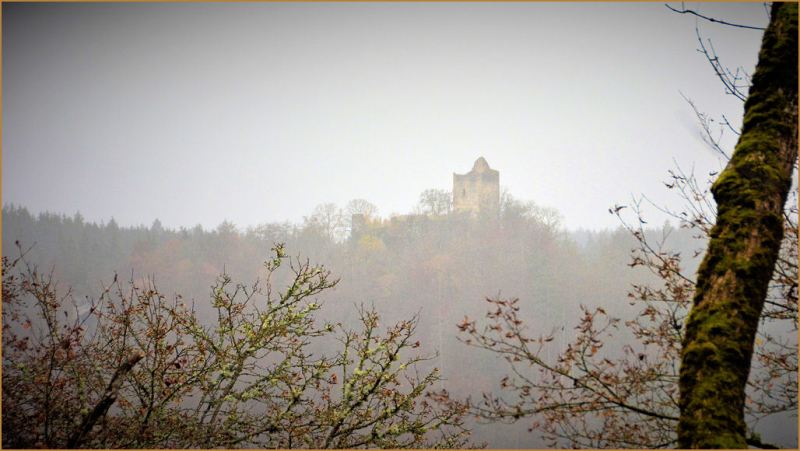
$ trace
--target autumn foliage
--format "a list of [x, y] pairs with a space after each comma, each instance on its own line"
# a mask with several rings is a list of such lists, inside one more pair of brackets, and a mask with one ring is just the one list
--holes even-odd
[[[671, 172], [667, 187], [684, 200], [684, 208], [678, 211], [664, 210], [678, 221], [682, 228], [691, 231], [698, 240], [695, 255], [685, 255], [669, 247], [669, 232], [659, 237], [647, 232], [640, 201], [630, 206], [611, 209], [636, 241], [629, 266], [646, 269], [656, 276], [656, 283], [636, 283], [631, 286], [628, 300], [634, 309], [629, 316], [608, 314], [603, 307], [582, 307], [571, 331], [552, 325], [543, 330], [535, 329], [531, 321], [535, 312], [525, 311], [518, 299], [489, 298], [486, 319], [479, 320], [466, 317], [457, 325], [462, 343], [502, 356], [508, 363], [508, 374], [499, 380], [500, 393], [487, 393], [471, 403], [471, 413], [489, 421], [513, 422], [526, 421], [531, 432], [540, 433], [551, 445], [596, 448], [650, 448], [673, 447], [677, 444], [677, 426], [680, 413], [678, 387], [681, 345], [684, 338], [686, 320], [696, 288], [690, 261], [700, 255], [715, 220], [716, 211], [708, 192], [708, 186], [698, 182], [695, 176], [677, 169]], [[785, 233], [779, 258], [774, 270], [755, 343], [754, 358], [749, 373], [744, 411], [747, 422], [746, 441], [752, 446], [767, 447], [755, 429], [759, 421], [769, 416], [795, 414], [797, 406], [797, 251], [798, 245], [797, 202], [795, 197], [788, 202], [783, 216]], [[629, 222], [623, 215], [631, 210], [636, 218]]]

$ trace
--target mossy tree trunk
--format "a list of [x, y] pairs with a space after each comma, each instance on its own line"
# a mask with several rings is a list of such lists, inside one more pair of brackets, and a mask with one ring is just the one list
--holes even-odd
[[745, 389], [750, 369], [755, 337], [762, 309], [783, 236], [783, 208], [790, 188], [794, 163], [797, 158], [797, 94], [798, 78], [797, 3], [773, 3], [770, 23], [764, 34], [758, 62], [746, 104], [742, 133], [729, 163], [711, 188], [718, 210], [717, 222], [711, 233], [708, 249], [698, 272], [696, 293], [683, 344], [679, 384], [681, 414], [678, 428], [679, 448], [745, 448], [748, 440], [744, 418]]

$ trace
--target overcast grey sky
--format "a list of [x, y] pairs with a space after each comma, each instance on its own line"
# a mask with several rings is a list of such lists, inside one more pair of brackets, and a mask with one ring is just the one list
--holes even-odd
[[[674, 163], [703, 172], [721, 165], [700, 139], [693, 113], [678, 92], [683, 92], [707, 112], [740, 121], [743, 104], [725, 93], [701, 54], [696, 53], [695, 18], [670, 12], [662, 4], [432, 3], [7, 4], [3, 8], [3, 202], [23, 205], [34, 211], [77, 212], [96, 222], [114, 217], [120, 224], [149, 224], [157, 217], [167, 226], [217, 225], [225, 218], [242, 227], [270, 221], [299, 220], [318, 204], [364, 198], [376, 204], [383, 215], [409, 212], [424, 188], [451, 188], [453, 172], [465, 173], [483, 155], [515, 196], [559, 209], [568, 227], [615, 227], [607, 207], [640, 192], [662, 201], [672, 198], [661, 183]], [[699, 23], [727, 64], [754, 68], [761, 32]], [[762, 3], [750, 4], [686, 4], [719, 18], [763, 26], [768, 21]]]

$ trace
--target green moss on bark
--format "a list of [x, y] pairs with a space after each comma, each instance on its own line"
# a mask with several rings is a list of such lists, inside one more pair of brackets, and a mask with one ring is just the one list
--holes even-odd
[[773, 3], [771, 22], [764, 35], [752, 87], [746, 103], [742, 134], [730, 162], [711, 188], [718, 207], [717, 222], [711, 233], [708, 250], [698, 271], [696, 292], [683, 344], [680, 375], [681, 413], [678, 429], [679, 446], [683, 448], [747, 448], [743, 408], [755, 336], [764, 301], [783, 237], [782, 211], [790, 188], [793, 163], [797, 157], [797, 4]]

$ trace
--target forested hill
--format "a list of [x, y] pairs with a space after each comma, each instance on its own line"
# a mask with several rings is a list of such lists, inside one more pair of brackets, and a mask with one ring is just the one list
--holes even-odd
[[[16, 256], [16, 241], [29, 250], [27, 259], [43, 269], [53, 270], [56, 279], [80, 297], [93, 296], [116, 275], [137, 280], [152, 276], [161, 291], [195, 299], [202, 305], [215, 278], [224, 272], [247, 284], [263, 274], [263, 263], [275, 243], [285, 243], [288, 252], [327, 266], [342, 281], [328, 296], [330, 302], [371, 303], [389, 315], [406, 315], [434, 309], [455, 319], [483, 308], [480, 300], [490, 296], [518, 297], [525, 303], [541, 304], [550, 323], [559, 324], [562, 312], [583, 305], [623, 305], [631, 283], [647, 279], [648, 274], [629, 267], [631, 251], [638, 244], [627, 230], [566, 232], [559, 227], [552, 214], [529, 204], [507, 203], [499, 220], [477, 219], [455, 214], [424, 215], [368, 220], [364, 229], [354, 233], [318, 210], [299, 224], [277, 223], [241, 230], [227, 221], [210, 231], [198, 226], [191, 229], [166, 229], [156, 219], [151, 226], [121, 227], [113, 220], [99, 224], [85, 221], [80, 214], [70, 216], [47, 213], [32, 215], [24, 207], [8, 206], [3, 207], [3, 256]], [[647, 231], [655, 237], [667, 235], [669, 248], [690, 255], [699, 245], [686, 230], [666, 228]]]
[[[342, 281], [338, 292], [360, 293], [352, 302], [390, 301], [396, 297], [423, 299], [446, 287], [457, 298], [464, 296], [478, 298], [498, 294], [523, 298], [560, 301], [618, 294], [625, 291], [630, 276], [630, 251], [637, 244], [627, 230], [565, 232], [550, 215], [546, 218], [534, 207], [505, 208], [499, 221], [476, 220], [453, 214], [430, 216], [421, 215], [370, 221], [366, 230], [354, 235], [314, 213], [299, 224], [273, 223], [243, 230], [226, 221], [211, 231], [198, 226], [176, 230], [164, 228], [156, 218], [151, 226], [121, 227], [112, 219], [105, 223], [86, 222], [78, 212], [72, 216], [50, 213], [32, 214], [25, 208], [6, 204], [3, 209], [3, 256], [17, 255], [16, 241], [29, 250], [28, 259], [41, 267], [54, 270], [57, 279], [80, 295], [92, 295], [116, 273], [137, 278], [153, 276], [164, 291], [203, 298], [215, 277], [224, 271], [245, 282], [258, 276], [273, 244], [283, 242], [289, 252], [328, 266]], [[687, 231], [668, 228], [670, 248], [690, 254], [698, 245]], [[648, 232], [661, 237], [666, 230], [653, 228]]]

